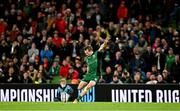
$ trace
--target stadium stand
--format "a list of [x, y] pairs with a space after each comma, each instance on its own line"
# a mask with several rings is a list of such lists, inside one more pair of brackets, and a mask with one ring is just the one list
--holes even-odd
[[179, 57], [180, 51], [180, 5], [179, 1], [173, 0], [169, 0], [165, 1], [161, 0], [1, 0], [0, 5], [0, 83], [31, 83], [35, 84], [48, 83], [59, 83], [60, 78], [66, 78], [69, 83], [76, 84], [80, 81], [87, 70], [86, 64], [84, 62], [83, 48], [88, 45], [92, 45], [94, 50], [97, 50], [106, 36], [110, 36], [111, 40], [109, 41], [107, 49], [102, 56], [100, 65], [101, 69], [101, 77], [98, 83], [107, 83], [120, 84], [131, 83], [136, 84], [140, 83], [147, 84], [153, 84], [180, 83], [180, 61]]

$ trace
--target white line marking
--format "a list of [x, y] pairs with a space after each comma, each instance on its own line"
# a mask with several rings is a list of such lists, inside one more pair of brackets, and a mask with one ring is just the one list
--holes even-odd
[[[177, 110], [132, 110], [134, 109], [130, 110], [124, 110], [118, 109], [120, 110], [112, 110], [115, 111], [179, 111]], [[49, 110], [42, 110], [44, 109], [38, 110], [20, 110], [16, 109], [18, 110], [0, 110], [1, 111], [51, 111]], [[60, 110], [50, 110], [53, 111], [93, 111], [91, 110], [64, 110], [58, 109]], [[97, 109], [94, 111], [110, 111], [108, 110], [97, 110]]]

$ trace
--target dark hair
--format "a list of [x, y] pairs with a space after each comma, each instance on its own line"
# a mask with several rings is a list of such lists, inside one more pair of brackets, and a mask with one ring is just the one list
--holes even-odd
[[126, 71], [124, 71], [123, 74], [126, 75], [129, 73]]
[[92, 46], [90, 45], [87, 46], [83, 49], [85, 50], [89, 50], [89, 51], [93, 50]]

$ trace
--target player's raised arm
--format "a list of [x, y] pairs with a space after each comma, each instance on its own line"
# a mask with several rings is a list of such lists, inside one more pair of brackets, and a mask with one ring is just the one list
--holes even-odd
[[107, 46], [107, 44], [110, 39], [110, 38], [111, 37], [107, 36], [103, 44], [102, 44], [98, 50], [98, 52], [102, 52]]

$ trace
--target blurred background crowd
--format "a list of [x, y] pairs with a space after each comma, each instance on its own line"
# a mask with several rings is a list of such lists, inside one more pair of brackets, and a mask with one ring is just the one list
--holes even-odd
[[84, 55], [83, 48], [88, 45], [92, 45], [93, 49], [97, 50], [107, 36], [111, 37], [107, 49], [103, 52], [100, 65], [101, 67], [101, 76], [98, 83], [122, 84], [131, 83], [136, 84], [140, 83], [149, 84], [153, 84], [180, 83], [180, 58], [179, 60], [180, 48], [179, 40], [180, 34], [180, 4], [178, 0], [1, 0], [0, 3], [0, 83], [32, 83], [36, 84], [47, 83], [59, 83], [59, 78], [66, 78], [69, 83], [76, 84], [82, 79], [87, 70], [87, 66], [84, 61]]

